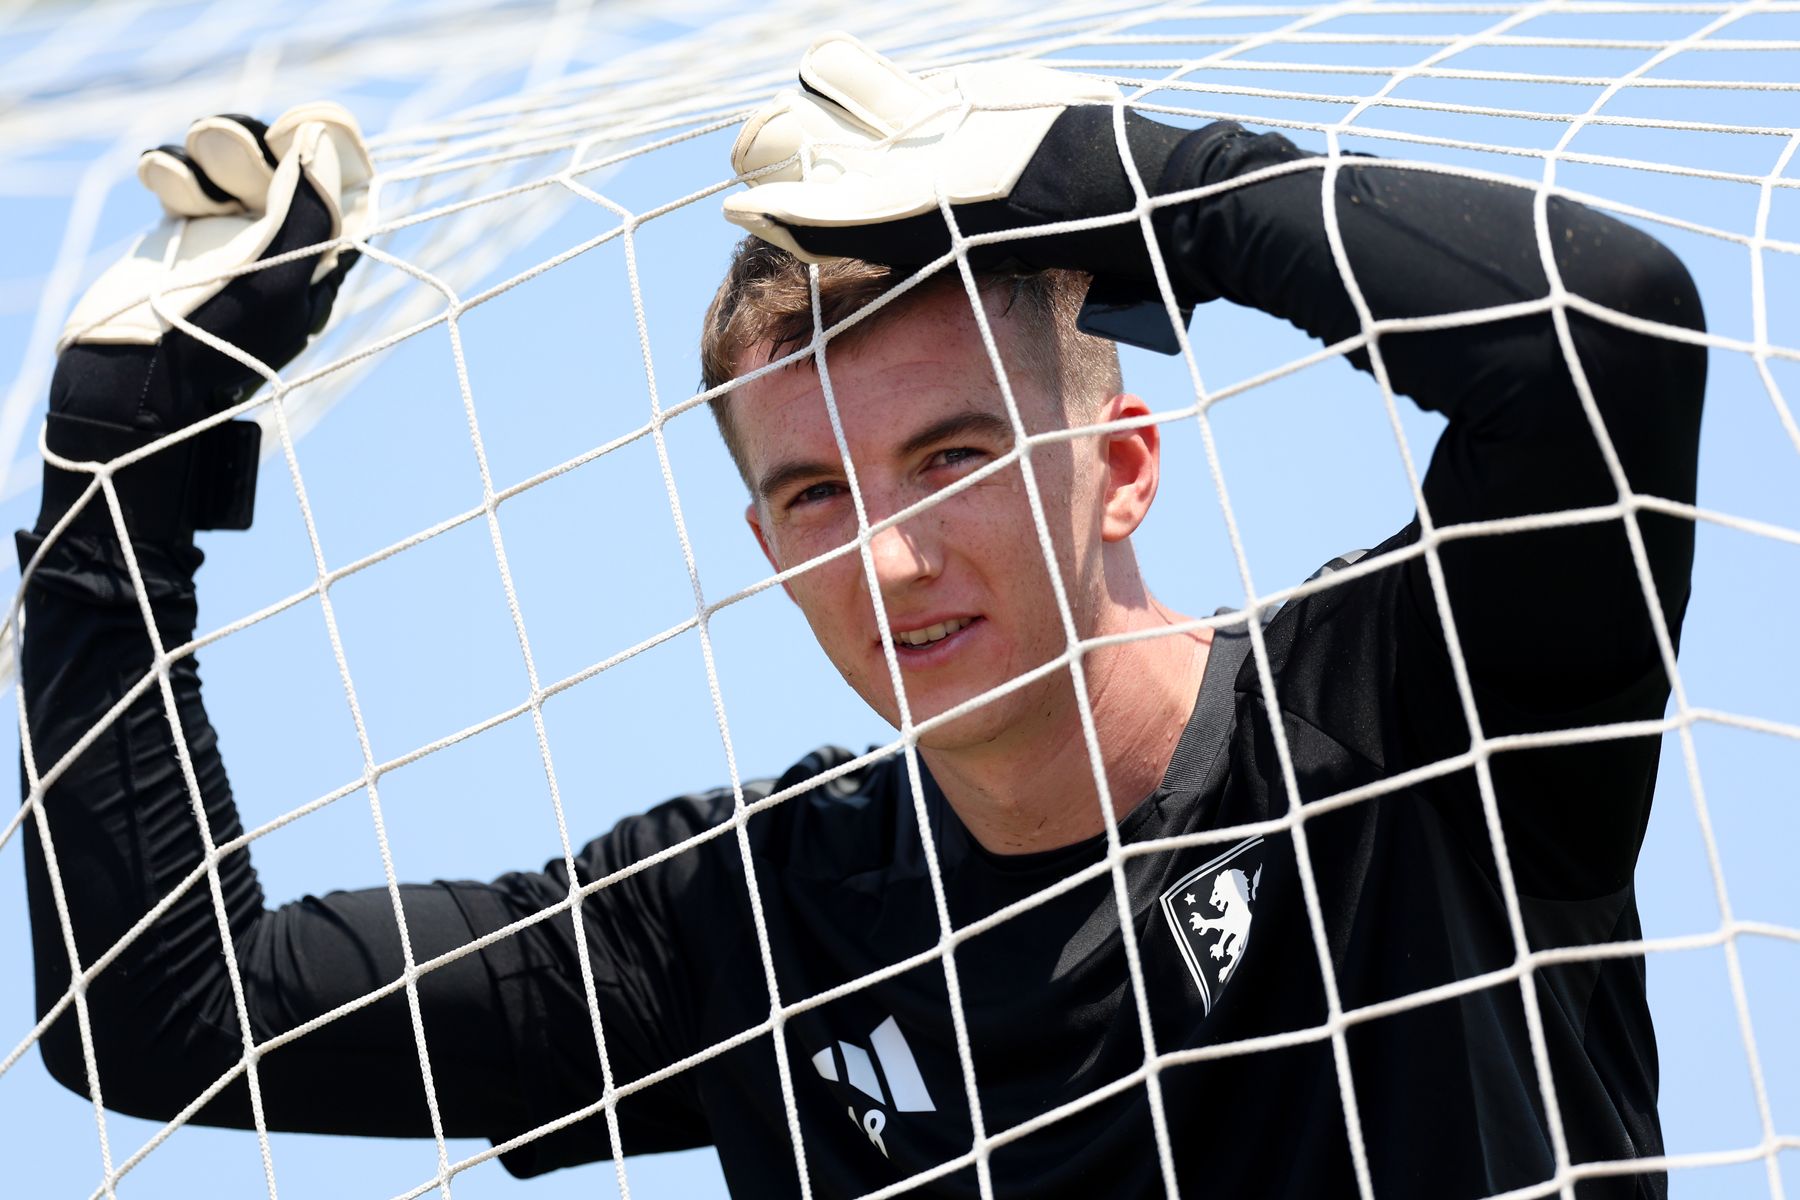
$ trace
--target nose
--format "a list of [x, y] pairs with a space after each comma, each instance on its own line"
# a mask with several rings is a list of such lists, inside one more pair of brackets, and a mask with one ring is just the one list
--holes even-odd
[[893, 595], [936, 577], [941, 569], [941, 556], [928, 530], [919, 528], [921, 522], [915, 520], [884, 528], [872, 536], [870, 547], [877, 582], [884, 595]]

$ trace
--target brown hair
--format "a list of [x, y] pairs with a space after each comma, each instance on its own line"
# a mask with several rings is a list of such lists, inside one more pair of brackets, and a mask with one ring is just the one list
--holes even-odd
[[[742, 362], [746, 371], [770, 362], [812, 338], [814, 323], [808, 266], [785, 250], [754, 237], [744, 237], [735, 248], [727, 272], [705, 316], [701, 344], [702, 388], [713, 389], [738, 376], [740, 361], [755, 352], [760, 360]], [[1118, 357], [1114, 343], [1078, 332], [1074, 321], [1087, 291], [1088, 275], [1064, 269], [1031, 273], [977, 275], [982, 291], [1009, 290], [1005, 312], [1017, 316], [1029, 367], [1060, 394], [1066, 415], [1072, 419], [1089, 413], [1120, 388]], [[819, 266], [820, 318], [828, 329], [904, 282], [902, 271], [854, 259], [835, 259]], [[833, 339], [836, 346], [850, 346], [919, 297], [961, 285], [953, 271], [916, 285], [908, 295], [861, 320]], [[711, 399], [712, 413], [739, 473], [749, 482], [741, 443], [730, 406], [731, 392]]]

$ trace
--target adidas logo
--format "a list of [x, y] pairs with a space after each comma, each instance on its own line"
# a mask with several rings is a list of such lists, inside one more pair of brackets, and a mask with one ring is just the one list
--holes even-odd
[[[900, 1112], [932, 1112], [936, 1110], [916, 1061], [896, 1021], [891, 1015], [868, 1035], [869, 1049], [843, 1040], [814, 1053], [811, 1060], [818, 1074], [827, 1081], [846, 1084], [878, 1104]], [[885, 1156], [889, 1155], [882, 1137], [887, 1115], [879, 1108], [870, 1109], [859, 1118], [854, 1105], [849, 1108], [850, 1117]]]

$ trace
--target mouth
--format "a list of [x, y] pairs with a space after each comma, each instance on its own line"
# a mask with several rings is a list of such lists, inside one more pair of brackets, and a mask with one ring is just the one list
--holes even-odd
[[918, 654], [935, 648], [980, 622], [982, 618], [977, 615], [950, 618], [930, 625], [908, 630], [893, 629], [893, 639], [896, 650], [901, 653]]

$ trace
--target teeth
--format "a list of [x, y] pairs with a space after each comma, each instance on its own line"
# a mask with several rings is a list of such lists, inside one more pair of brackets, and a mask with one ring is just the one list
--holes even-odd
[[957, 618], [945, 622], [941, 622], [925, 628], [904, 632], [896, 632], [894, 636], [897, 643], [909, 646], [918, 647], [937, 642], [972, 623], [973, 618]]

